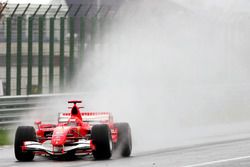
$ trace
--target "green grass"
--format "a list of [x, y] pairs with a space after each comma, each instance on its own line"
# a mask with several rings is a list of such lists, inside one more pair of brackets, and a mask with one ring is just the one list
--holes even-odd
[[9, 136], [9, 131], [7, 130], [0, 130], [0, 145], [6, 145], [11, 144]]

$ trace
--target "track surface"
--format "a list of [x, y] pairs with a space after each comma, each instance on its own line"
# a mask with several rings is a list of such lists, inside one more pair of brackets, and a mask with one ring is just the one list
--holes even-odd
[[92, 157], [87, 157], [79, 159], [72, 161], [63, 161], [49, 160], [43, 157], [36, 157], [33, 162], [17, 162], [14, 157], [13, 149], [12, 147], [0, 149], [0, 167], [30, 167], [28, 166], [36, 167], [50, 166], [57, 167], [79, 167], [77, 166], [101, 167], [105, 166], [112, 167], [154, 167], [189, 167], [210, 166], [214, 167], [231, 166], [243, 166], [250, 167], [250, 138], [245, 138], [245, 139], [222, 142], [213, 143], [183, 147], [175, 148], [171, 148], [164, 150], [160, 150], [152, 152], [136, 153], [130, 158], [112, 158], [111, 160], [103, 161], [93, 161]]

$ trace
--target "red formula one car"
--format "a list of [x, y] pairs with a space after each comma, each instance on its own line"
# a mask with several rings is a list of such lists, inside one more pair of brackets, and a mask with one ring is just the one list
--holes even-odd
[[130, 156], [132, 148], [131, 131], [128, 123], [114, 123], [112, 113], [104, 112], [80, 112], [79, 108], [76, 104], [82, 101], [68, 101], [74, 104], [73, 107], [70, 107], [71, 111], [70, 113], [59, 113], [58, 122], [57, 124], [42, 124], [41, 121], [36, 121], [36, 129], [31, 126], [20, 126], [16, 129], [14, 148], [16, 159], [20, 161], [32, 161], [35, 155], [42, 155], [54, 157], [60, 157], [71, 158], [80, 155], [87, 155], [92, 154], [95, 159], [108, 159], [112, 156], [112, 152], [116, 150], [120, 155], [126, 157]]

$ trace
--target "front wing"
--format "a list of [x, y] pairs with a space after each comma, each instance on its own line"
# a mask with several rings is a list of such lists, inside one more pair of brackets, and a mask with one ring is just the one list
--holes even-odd
[[25, 141], [23, 146], [22, 147], [22, 151], [26, 151], [41, 152], [51, 155], [62, 155], [72, 151], [86, 152], [91, 151], [91, 141], [89, 140], [82, 139], [77, 142], [71, 143], [71, 145], [69, 146], [54, 146], [52, 145], [50, 140], [45, 141], [47, 142], [41, 143], [33, 141]]

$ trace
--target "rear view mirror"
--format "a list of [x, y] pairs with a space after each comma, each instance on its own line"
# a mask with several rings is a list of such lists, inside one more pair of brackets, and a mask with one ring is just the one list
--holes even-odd
[[38, 120], [34, 122], [37, 129], [38, 128], [39, 130], [39, 127], [41, 123], [41, 122], [42, 121]]

